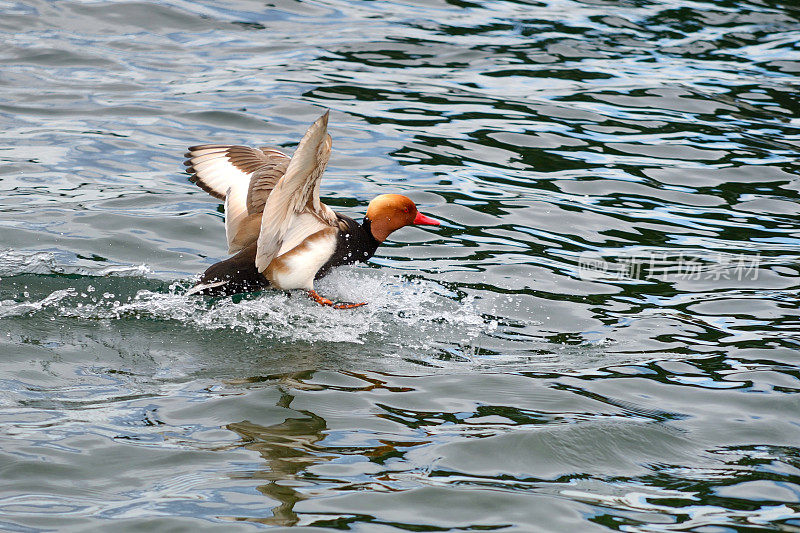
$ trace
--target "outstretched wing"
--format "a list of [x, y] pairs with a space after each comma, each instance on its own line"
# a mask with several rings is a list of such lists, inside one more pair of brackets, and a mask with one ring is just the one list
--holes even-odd
[[190, 180], [213, 196], [225, 201], [226, 231], [229, 253], [234, 253], [256, 241], [260, 228], [262, 211], [269, 195], [289, 165], [290, 158], [282, 152], [272, 149], [230, 145], [202, 145], [190, 147], [185, 163], [187, 170], [191, 175]]
[[262, 273], [274, 258], [294, 248], [309, 236], [324, 228], [337, 226], [337, 218], [335, 212], [319, 200], [320, 181], [330, 155], [332, 143], [331, 137], [327, 132], [329, 110], [310, 126], [291, 159], [284, 175], [278, 182], [267, 199], [263, 212], [257, 248], [256, 266]]

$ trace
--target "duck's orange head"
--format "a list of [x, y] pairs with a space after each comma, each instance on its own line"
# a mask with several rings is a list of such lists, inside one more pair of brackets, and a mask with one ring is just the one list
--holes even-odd
[[383, 242], [394, 231], [408, 225], [439, 225], [439, 222], [420, 213], [412, 200], [405, 196], [397, 194], [384, 194], [376, 197], [370, 202], [365, 217], [370, 220], [371, 231], [376, 240]]

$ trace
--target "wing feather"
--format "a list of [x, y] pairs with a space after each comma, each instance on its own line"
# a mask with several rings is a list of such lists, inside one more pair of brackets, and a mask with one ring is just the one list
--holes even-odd
[[265, 148], [256, 148], [234, 145], [198, 145], [190, 148], [185, 163], [191, 181], [215, 197], [225, 201], [226, 225], [226, 236], [230, 253], [235, 253], [257, 240], [260, 228], [261, 212], [273, 188], [288, 167], [290, 159], [287, 155], [277, 150]]
[[[291, 242], [300, 237], [300, 242], [311, 233], [301, 236], [299, 216], [307, 213], [318, 219], [322, 226], [336, 226], [336, 214], [319, 200], [319, 183], [330, 156], [332, 141], [327, 132], [329, 110], [307, 130], [283, 175], [266, 200], [262, 217], [256, 257], [256, 266], [262, 273], [274, 258], [286, 251], [290, 241], [287, 237], [292, 236]], [[307, 224], [309, 231], [315, 225]]]

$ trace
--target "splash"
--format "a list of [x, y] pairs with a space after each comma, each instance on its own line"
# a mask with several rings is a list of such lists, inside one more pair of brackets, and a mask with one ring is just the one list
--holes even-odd
[[377, 270], [355, 267], [338, 269], [318, 284], [319, 293], [341, 301], [366, 301], [369, 305], [353, 310], [337, 310], [317, 305], [299, 292], [264, 291], [258, 294], [215, 299], [184, 295], [190, 283], [174, 283], [165, 290], [139, 289], [132, 295], [130, 282], [124, 284], [109, 278], [81, 278], [69, 281], [70, 286], [37, 296], [24, 291], [18, 298], [0, 300], [0, 318], [47, 315], [84, 320], [142, 320], [178, 322], [183, 327], [206, 331], [226, 330], [246, 334], [249, 339], [268, 340], [288, 343], [298, 341], [380, 345], [382, 351], [409, 347], [429, 349], [437, 346], [468, 343], [496, 327], [496, 322], [483, 318], [470, 298], [457, 299], [457, 295], [444, 286], [431, 281], [396, 276]]
[[68, 297], [77, 295], [77, 292], [72, 288], [54, 291], [46, 297], [37, 301], [26, 301], [20, 302], [10, 299], [4, 300], [0, 300], [0, 318], [10, 317], [14, 316], [31, 315], [38, 311], [57, 307], [61, 301]]
[[445, 288], [432, 282], [385, 275], [364, 269], [341, 269], [323, 280], [319, 287], [320, 293], [344, 301], [368, 301], [368, 306], [351, 310], [337, 310], [317, 305], [302, 294], [266, 291], [254, 297], [211, 300], [197, 296], [185, 297], [180, 286], [167, 294], [145, 291], [139, 291], [132, 300], [97, 312], [105, 312], [114, 317], [146, 317], [165, 320], [177, 320], [204, 330], [229, 329], [281, 341], [319, 341], [363, 344], [372, 340], [382, 339], [385, 343], [401, 345], [416, 339], [416, 346], [429, 345], [428, 340], [457, 337], [472, 338], [480, 334], [487, 325], [482, 316], [475, 310], [471, 300], [459, 302], [449, 298]]

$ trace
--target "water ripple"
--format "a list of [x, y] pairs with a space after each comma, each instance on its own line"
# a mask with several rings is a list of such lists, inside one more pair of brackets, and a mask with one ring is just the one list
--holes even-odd
[[[688, 531], [722, 529], [789, 530], [800, 528], [798, 460], [798, 230], [800, 13], [790, 1], [589, 0], [380, 2], [332, 1], [223, 2], [3, 2], [0, 111], [0, 325], [3, 490], [0, 494], [0, 526], [11, 530], [90, 529], [251, 529], [256, 525], [395, 531], [489, 529]], [[187, 182], [180, 165], [185, 147], [202, 142], [267, 144], [291, 151], [320, 108], [330, 108], [334, 151], [321, 192], [330, 206], [359, 219], [374, 194], [402, 191], [444, 224], [436, 230], [404, 229], [366, 267], [342, 269], [321, 283], [326, 295], [370, 304], [347, 313], [320, 308], [300, 296], [273, 292], [217, 300], [183, 296], [194, 276], [225, 255], [221, 205]]]

